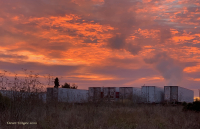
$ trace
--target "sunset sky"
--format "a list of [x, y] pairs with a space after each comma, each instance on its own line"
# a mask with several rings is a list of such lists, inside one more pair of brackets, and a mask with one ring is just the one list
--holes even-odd
[[60, 85], [65, 82], [77, 84], [79, 89], [86, 89], [89, 87], [139, 87], [143, 85], [150, 86], [178, 85], [195, 91], [195, 96], [198, 96], [197, 89], [200, 89], [200, 4], [199, 0], [0, 0], [0, 73], [4, 70], [8, 71], [13, 74], [16, 73], [21, 74], [22, 68], [33, 71], [41, 75], [50, 74], [56, 77], [60, 78]]

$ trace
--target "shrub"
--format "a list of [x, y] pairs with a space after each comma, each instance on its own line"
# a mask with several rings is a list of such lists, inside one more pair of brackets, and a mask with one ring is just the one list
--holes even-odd
[[185, 106], [188, 104], [185, 102], [183, 102], [182, 105]]
[[75, 84], [70, 85], [70, 83], [64, 83], [66, 84], [62, 85], [62, 88], [65, 88], [76, 89], [79, 87]]
[[198, 101], [196, 100], [195, 102], [186, 104], [183, 108], [183, 111], [188, 111], [189, 110], [197, 112], [200, 112], [200, 101]]
[[5, 111], [5, 110], [10, 108], [11, 104], [10, 106], [11, 102], [11, 99], [5, 96], [3, 96], [0, 92], [0, 111]]

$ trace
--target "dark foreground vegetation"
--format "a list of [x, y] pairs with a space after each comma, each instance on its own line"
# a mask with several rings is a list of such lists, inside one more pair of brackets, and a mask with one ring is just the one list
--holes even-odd
[[[1, 95], [0, 98], [0, 104], [1, 108], [0, 113], [0, 127], [3, 129], [20, 129], [24, 128], [53, 129], [200, 129], [200, 113], [191, 110], [187, 110], [181, 105], [176, 106], [166, 105], [158, 105], [136, 104], [128, 102], [124, 103], [96, 103], [74, 104], [53, 102], [48, 104], [44, 103], [38, 98], [35, 95], [25, 99], [22, 97], [16, 95], [15, 101]], [[20, 122], [18, 123], [12, 123], [14, 122]]]
[[183, 104], [184, 108], [183, 106], [183, 111], [187, 111], [190, 110], [191, 111], [200, 112], [200, 100], [198, 101], [197, 99], [196, 101], [192, 103], [187, 103], [189, 104], [185, 103]]

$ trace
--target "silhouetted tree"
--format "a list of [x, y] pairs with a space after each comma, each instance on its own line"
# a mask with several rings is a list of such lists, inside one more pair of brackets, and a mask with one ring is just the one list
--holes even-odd
[[70, 83], [64, 83], [66, 84], [62, 85], [62, 88], [70, 88]]
[[77, 89], [78, 87], [74, 82], [74, 85], [73, 83], [71, 87], [70, 83], [64, 83], [66, 84], [62, 85], [62, 88], [68, 88], [73, 89]]
[[75, 83], [71, 85], [73, 86], [69, 87], [72, 89], [77, 89], [78, 87]]
[[58, 88], [60, 85], [59, 86], [59, 81], [57, 77], [56, 78], [54, 82], [55, 84], [54, 88]]

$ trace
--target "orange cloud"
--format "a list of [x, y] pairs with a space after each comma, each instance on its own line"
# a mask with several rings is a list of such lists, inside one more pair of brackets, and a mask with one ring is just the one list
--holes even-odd
[[179, 33], [180, 32], [175, 29], [171, 29], [170, 27], [170, 30], [173, 36], [174, 35]]
[[[199, 62], [199, 48], [200, 34], [198, 33], [199, 21], [199, 11], [198, 7], [191, 7], [187, 5], [194, 4], [199, 5], [198, 2], [183, 0], [178, 1], [170, 0], [159, 1], [143, 0], [142, 2], [125, 0], [123, 1], [86, 0], [58, 1], [56, 5], [53, 1], [41, 1], [29, 3], [24, 0], [20, 2], [15, 2], [8, 5], [1, 1], [0, 8], [0, 36], [1, 41], [0, 52], [1, 56], [0, 61], [9, 63], [18, 64], [21, 62], [35, 62], [40, 63], [46, 66], [53, 66], [55, 67], [59, 65], [72, 66], [98, 67], [102, 69], [107, 66], [111, 66], [120, 69], [135, 70], [152, 67], [143, 61], [143, 58], [151, 56], [160, 51], [166, 51], [169, 57], [184, 64], [188, 62]], [[74, 78], [82, 80], [116, 80], [121, 78], [110, 75], [94, 73], [82, 74], [90, 68], [81, 71], [78, 75], [72, 74]], [[163, 78], [158, 75], [153, 75], [148, 77], [138, 77], [135, 82], [152, 81], [163, 81]], [[199, 65], [184, 68], [184, 73], [190, 73], [199, 72]], [[129, 80], [128, 85], [135, 83]]]
[[148, 29], [143, 30], [139, 28], [138, 31], [139, 35], [140, 34], [146, 38], [158, 38], [158, 33], [159, 35], [160, 30], [153, 30], [155, 29], [147, 30]]
[[193, 78], [189, 77], [191, 78], [186, 78], [189, 80], [196, 81], [200, 81], [200, 78]]
[[75, 78], [73, 79], [87, 80], [94, 80], [98, 81], [107, 80], [119, 80], [119, 78], [114, 77], [110, 77], [103, 75], [89, 74], [91, 75], [71, 75], [66, 78], [73, 78], [71, 79]]
[[198, 72], [200, 72], [200, 65], [196, 65], [198, 66], [188, 67], [186, 67], [183, 71], [187, 73]]
[[171, 39], [174, 40], [176, 42], [188, 40], [192, 40], [194, 37], [191, 35], [187, 35], [189, 36], [175, 36]]
[[136, 80], [123, 84], [126, 85], [131, 85], [135, 83], [139, 83], [140, 81], [140, 83], [151, 82], [162, 81], [165, 79], [163, 77], [159, 76], [157, 77], [150, 77], [140, 78]]

